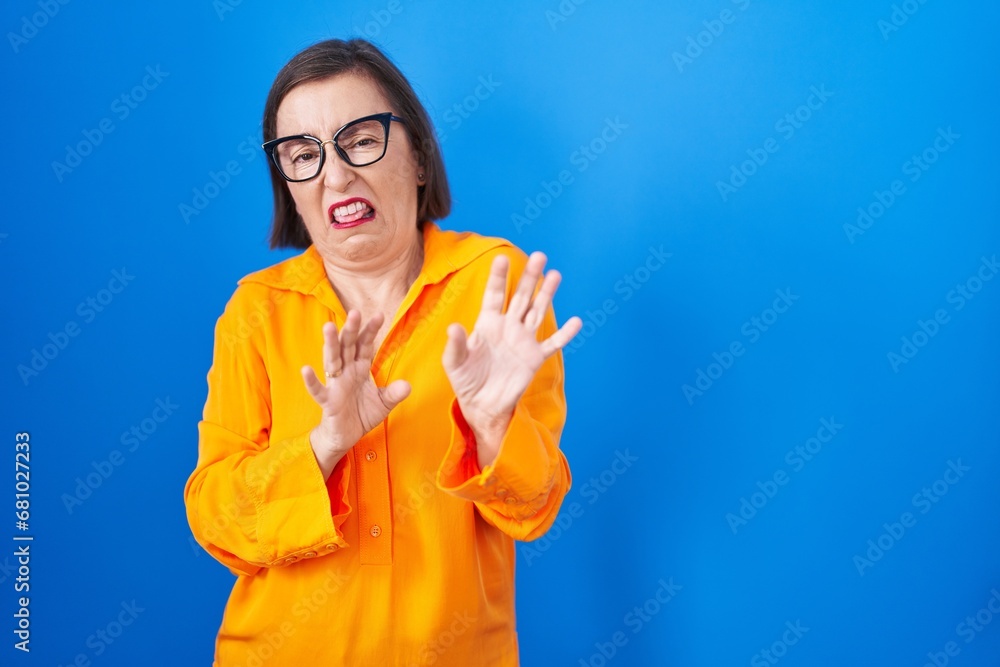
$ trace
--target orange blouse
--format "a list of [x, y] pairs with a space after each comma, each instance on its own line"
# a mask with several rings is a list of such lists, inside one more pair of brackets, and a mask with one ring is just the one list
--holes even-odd
[[[551, 526], [571, 482], [568, 464], [558, 445], [566, 414], [561, 351], [548, 358], [517, 405], [495, 462], [479, 470], [474, 438], [461, 413], [441, 363], [449, 323], [458, 322], [472, 331], [494, 256], [509, 256], [508, 303], [526, 262], [526, 255], [507, 240], [442, 230], [429, 221], [423, 227], [425, 261], [373, 359], [372, 374], [378, 387], [400, 378], [410, 381], [413, 393], [350, 450], [325, 482], [309, 444], [309, 432], [319, 423], [321, 411], [306, 390], [299, 370], [304, 364], [322, 370], [322, 324], [332, 320], [341, 328], [346, 316], [313, 245], [300, 255], [244, 277], [217, 322], [213, 364], [208, 374], [208, 395], [199, 429], [199, 459], [184, 491], [188, 519], [197, 542], [238, 576], [224, 614], [216, 645], [215, 665], [498, 666], [518, 666], [514, 595], [515, 540], [535, 540]], [[539, 341], [558, 330], [551, 306], [539, 331]]]

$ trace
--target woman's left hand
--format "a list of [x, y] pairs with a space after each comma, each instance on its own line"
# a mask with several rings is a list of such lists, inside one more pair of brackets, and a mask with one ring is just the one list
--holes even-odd
[[552, 270], [545, 274], [537, 296], [534, 292], [548, 259], [542, 252], [531, 253], [517, 287], [505, 312], [504, 307], [509, 260], [503, 254], [494, 259], [484, 294], [480, 313], [470, 336], [458, 322], [447, 328], [448, 338], [442, 361], [444, 369], [455, 392], [462, 414], [476, 438], [478, 459], [481, 468], [493, 462], [517, 403], [546, 359], [571, 341], [583, 326], [580, 317], [572, 317], [557, 331], [543, 341], [537, 341], [537, 332], [561, 280], [560, 272]]

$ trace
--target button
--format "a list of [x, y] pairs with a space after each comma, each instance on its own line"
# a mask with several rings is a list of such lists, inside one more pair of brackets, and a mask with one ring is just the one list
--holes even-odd
[[308, 558], [312, 558], [317, 556], [317, 553], [314, 551], [309, 551], [304, 554], [304, 556]]
[[499, 488], [496, 492], [496, 497], [502, 499], [504, 498], [508, 495], [508, 491], [504, 488]]
[[377, 525], [372, 525], [371, 529], [370, 530], [370, 534], [374, 537], [378, 537], [381, 533], [381, 528]]
[[377, 457], [377, 453], [373, 450], [368, 450], [365, 455], [366, 460], [370, 462], [375, 460]]
[[294, 557], [287, 557], [289, 558], [285, 558], [284, 561], [286, 563], [290, 563], [295, 562], [296, 558]]
[[518, 503], [518, 499], [514, 496], [509, 496], [505, 498], [504, 502], [507, 504], [511, 504]]
[[332, 551], [338, 548], [339, 547], [335, 544], [330, 544], [326, 545], [326, 547], [327, 550]]

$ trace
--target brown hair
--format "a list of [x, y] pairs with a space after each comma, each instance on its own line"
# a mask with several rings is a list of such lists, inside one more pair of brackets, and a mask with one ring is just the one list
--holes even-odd
[[[297, 85], [348, 73], [364, 76], [377, 85], [397, 115], [402, 117], [418, 163], [425, 175], [424, 184], [418, 187], [417, 223], [445, 218], [449, 214], [451, 206], [450, 192], [438, 143], [429, 116], [409, 83], [400, 71], [377, 47], [363, 39], [340, 40], [332, 39], [315, 44], [297, 54], [278, 73], [267, 97], [263, 118], [263, 138], [265, 142], [276, 138], [277, 111], [284, 97]], [[286, 247], [307, 248], [312, 242], [301, 217], [297, 211], [286, 181], [278, 172], [274, 164], [269, 162], [274, 201], [274, 217], [270, 237], [271, 249]]]

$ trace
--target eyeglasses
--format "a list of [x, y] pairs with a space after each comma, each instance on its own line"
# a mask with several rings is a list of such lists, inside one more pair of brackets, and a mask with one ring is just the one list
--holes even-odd
[[341, 127], [330, 140], [324, 141], [310, 135], [296, 135], [279, 138], [264, 143], [262, 147], [271, 158], [280, 174], [289, 182], [300, 182], [312, 179], [319, 175], [326, 158], [324, 144], [332, 143], [338, 155], [348, 164], [355, 167], [368, 166], [382, 159], [386, 153], [391, 120], [405, 124], [404, 119], [387, 112], [359, 118]]

